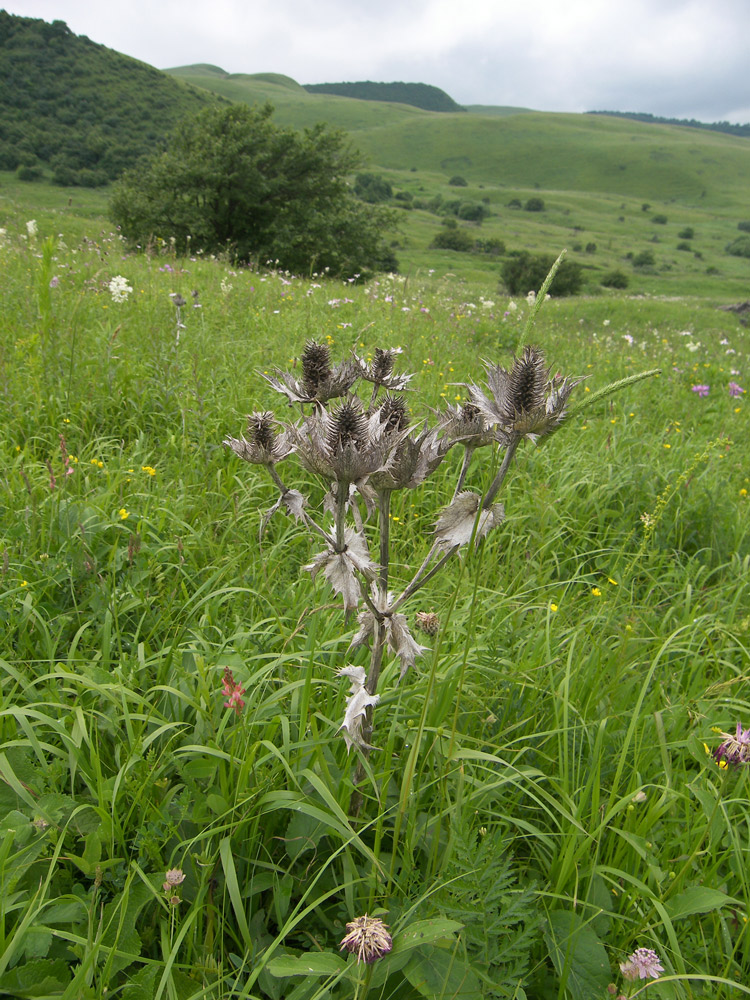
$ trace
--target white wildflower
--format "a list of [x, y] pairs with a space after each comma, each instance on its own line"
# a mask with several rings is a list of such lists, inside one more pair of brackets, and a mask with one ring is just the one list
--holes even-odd
[[32, 219], [26, 222], [26, 228], [29, 239], [34, 239], [38, 232], [38, 228], [36, 220]]
[[115, 303], [120, 303], [125, 301], [133, 290], [132, 286], [129, 285], [127, 280], [124, 276], [118, 275], [109, 280], [108, 288]]

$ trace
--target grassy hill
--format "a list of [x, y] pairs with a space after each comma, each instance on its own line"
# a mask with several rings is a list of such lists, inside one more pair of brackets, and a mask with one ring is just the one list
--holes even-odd
[[216, 94], [195, 89], [143, 63], [73, 34], [61, 20], [49, 24], [41, 20], [17, 17], [0, 10], [0, 169], [21, 171], [22, 177], [30, 181], [49, 170], [60, 184], [94, 186], [108, 182], [163, 140], [179, 119], [217, 101]]

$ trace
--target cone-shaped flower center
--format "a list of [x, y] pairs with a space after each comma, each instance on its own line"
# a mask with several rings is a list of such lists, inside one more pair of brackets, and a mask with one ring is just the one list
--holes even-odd
[[318, 387], [330, 377], [332, 372], [329, 347], [310, 340], [306, 345], [301, 357], [303, 382], [305, 388], [311, 396], [315, 395]]
[[328, 442], [329, 447], [333, 453], [351, 444], [358, 448], [366, 444], [367, 422], [361, 411], [355, 404], [347, 402], [340, 407], [334, 416], [333, 423]]
[[517, 414], [530, 412], [544, 405], [547, 382], [547, 372], [543, 355], [533, 347], [525, 346], [521, 359], [516, 359], [510, 372], [509, 381], [509, 402], [512, 410], [511, 417]]
[[251, 441], [259, 447], [264, 449], [270, 452], [273, 448], [274, 442], [274, 433], [273, 426], [274, 416], [271, 411], [253, 413], [248, 418], [248, 431]]
[[375, 348], [374, 357], [372, 368], [373, 381], [378, 382], [385, 381], [392, 372], [394, 367], [394, 359], [393, 352], [379, 348]]
[[404, 398], [400, 396], [395, 396], [387, 395], [383, 401], [380, 411], [380, 423], [386, 425], [387, 429], [396, 431], [405, 430], [409, 425], [409, 418]]

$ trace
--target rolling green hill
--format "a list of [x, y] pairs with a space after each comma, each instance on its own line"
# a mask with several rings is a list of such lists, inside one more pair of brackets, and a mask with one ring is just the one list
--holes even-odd
[[45, 169], [51, 170], [59, 184], [92, 186], [108, 182], [163, 140], [181, 117], [194, 113], [217, 99], [215, 94], [193, 88], [147, 65], [73, 34], [61, 20], [49, 24], [41, 20], [17, 17], [0, 10], [0, 169], [21, 170], [22, 177], [31, 181]]
[[370, 100], [401, 103], [417, 107], [425, 110], [441, 112], [459, 112], [465, 110], [440, 88], [420, 83], [409, 83], [397, 82], [387, 83], [367, 81], [350, 83], [328, 83], [309, 85], [304, 85], [304, 89], [310, 93], [324, 93], [364, 100]]

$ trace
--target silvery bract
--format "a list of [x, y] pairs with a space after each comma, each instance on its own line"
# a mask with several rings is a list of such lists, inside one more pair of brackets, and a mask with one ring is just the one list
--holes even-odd
[[[400, 669], [399, 680], [403, 678], [410, 668], [414, 666], [416, 658], [423, 655], [427, 648], [421, 645], [415, 641], [409, 629], [406, 616], [400, 613], [384, 613], [380, 624], [385, 630], [387, 645], [390, 651], [400, 659]], [[358, 616], [359, 629], [348, 648], [352, 651], [369, 642], [374, 634], [375, 626], [375, 618], [371, 610], [363, 610]]]
[[365, 686], [365, 669], [360, 666], [345, 666], [338, 671], [338, 676], [347, 678], [351, 681], [350, 692], [346, 699], [346, 707], [343, 721], [338, 730], [343, 730], [348, 753], [354, 745], [361, 748], [369, 748], [369, 744], [365, 743], [361, 733], [362, 723], [368, 708], [377, 705], [380, 699], [380, 695], [370, 695]]
[[476, 527], [475, 538], [477, 542], [493, 528], [499, 525], [504, 518], [504, 508], [502, 504], [496, 504], [480, 512], [483, 497], [470, 491], [460, 492], [450, 505], [444, 509], [434, 528], [436, 543], [441, 550], [446, 550], [469, 543]]
[[337, 551], [335, 536], [328, 536], [329, 546], [315, 556], [312, 562], [302, 568], [311, 573], [313, 580], [321, 570], [334, 591], [342, 595], [346, 612], [356, 609], [362, 597], [362, 589], [359, 576], [368, 580], [375, 579], [377, 565], [371, 560], [365, 539], [351, 528], [347, 527], [344, 534], [345, 546], [343, 551]]
[[346, 360], [335, 366], [331, 364], [329, 347], [310, 340], [306, 346], [301, 358], [302, 378], [298, 380], [293, 374], [276, 369], [273, 376], [262, 373], [262, 377], [277, 391], [286, 395], [290, 402], [323, 404], [331, 399], [346, 395], [360, 376], [360, 369], [354, 360]]

